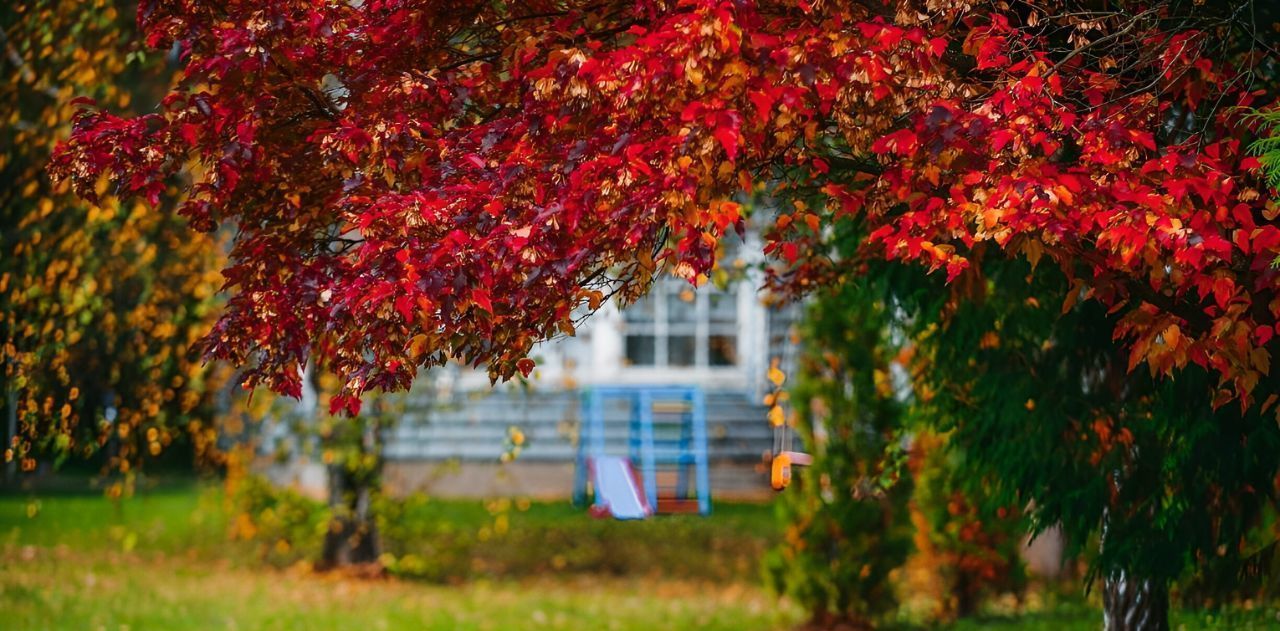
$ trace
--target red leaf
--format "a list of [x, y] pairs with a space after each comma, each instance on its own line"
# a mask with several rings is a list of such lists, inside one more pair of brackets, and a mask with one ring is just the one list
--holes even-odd
[[398, 313], [408, 322], [412, 322], [413, 318], [415, 302], [408, 294], [402, 294], [394, 300], [394, 306]]
[[872, 152], [883, 154], [892, 152], [904, 157], [914, 152], [918, 145], [918, 138], [914, 131], [907, 129], [902, 129], [883, 136], [872, 145]]
[[1225, 309], [1227, 305], [1230, 301], [1235, 291], [1235, 285], [1232, 279], [1227, 277], [1220, 277], [1214, 280], [1212, 289], [1215, 301], [1219, 307]]
[[941, 58], [947, 47], [947, 41], [943, 38], [940, 37], [931, 39], [929, 43], [929, 51], [932, 56], [937, 58]]
[[353, 417], [358, 416], [362, 406], [362, 402], [360, 397], [346, 394], [339, 394], [332, 397], [330, 401], [329, 414], [336, 414], [343, 412], [348, 416]]
[[526, 379], [531, 373], [535, 366], [535, 362], [529, 358], [522, 358], [517, 363], [517, 368]]
[[187, 145], [192, 145], [196, 144], [198, 137], [199, 127], [193, 124], [185, 123], [179, 126], [179, 134]]
[[474, 303], [481, 308], [490, 313], [493, 313], [493, 309], [489, 292], [484, 289], [477, 288], [471, 291], [471, 298]]
[[1264, 346], [1273, 338], [1274, 329], [1268, 325], [1258, 325], [1253, 332], [1258, 346]]
[[784, 258], [789, 264], [794, 265], [797, 260], [799, 255], [798, 250], [798, 246], [792, 242], [786, 242], [782, 244], [782, 253]]
[[749, 97], [756, 109], [757, 113], [757, 120], [762, 124], [767, 124], [773, 105], [776, 101], [776, 90], [760, 90], [749, 93]]
[[991, 143], [992, 151], [997, 152], [1001, 151], [1004, 147], [1014, 139], [1015, 134], [1012, 130], [1002, 129], [992, 133], [989, 138]]
[[718, 124], [713, 133], [714, 137], [718, 140], [724, 149], [730, 160], [735, 160], [738, 152], [738, 139], [739, 119], [736, 113], [724, 113], [718, 119]]

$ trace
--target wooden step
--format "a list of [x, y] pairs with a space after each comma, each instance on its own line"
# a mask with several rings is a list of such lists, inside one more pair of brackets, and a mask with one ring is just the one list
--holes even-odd
[[694, 499], [688, 499], [665, 497], [659, 496], [657, 504], [657, 512], [671, 514], [695, 514], [700, 512], [700, 508], [698, 500]]

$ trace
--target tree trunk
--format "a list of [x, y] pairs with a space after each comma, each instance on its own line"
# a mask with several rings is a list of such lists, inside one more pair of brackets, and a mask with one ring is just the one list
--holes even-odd
[[[321, 563], [322, 567], [361, 566], [375, 568], [381, 553], [373, 507], [374, 497], [380, 490], [384, 462], [379, 417], [377, 413], [371, 417], [360, 417], [345, 420], [351, 429], [358, 429], [356, 456], [350, 461], [339, 460], [329, 466], [329, 505], [333, 515], [325, 537]], [[376, 402], [375, 408], [381, 413], [381, 402]]]
[[796, 628], [796, 631], [869, 631], [875, 627], [870, 621], [849, 615], [839, 615], [824, 611], [814, 613], [808, 622]]
[[1168, 615], [1169, 607], [1168, 585], [1148, 579], [1134, 579], [1123, 572], [1104, 580], [1103, 597], [1104, 631], [1167, 631], [1169, 627]]
[[[1167, 581], [1132, 576], [1126, 569], [1104, 573], [1103, 598], [1104, 631], [1168, 631], [1169, 596]], [[1111, 513], [1108, 507], [1103, 513], [1100, 543], [1103, 548], [1107, 545]], [[1113, 483], [1118, 490], [1126, 476], [1124, 470], [1115, 470], [1113, 474]], [[1136, 461], [1139, 454], [1136, 446], [1131, 448], [1130, 456]]]
[[955, 598], [955, 614], [957, 618], [966, 618], [976, 613], [979, 604], [978, 591], [979, 586], [969, 572], [961, 570], [957, 574], [956, 581], [952, 588], [952, 592]]
[[368, 484], [352, 475], [343, 464], [329, 466], [329, 505], [334, 512], [324, 539], [321, 565], [325, 568], [372, 564], [378, 560], [380, 549], [372, 507], [373, 490]]

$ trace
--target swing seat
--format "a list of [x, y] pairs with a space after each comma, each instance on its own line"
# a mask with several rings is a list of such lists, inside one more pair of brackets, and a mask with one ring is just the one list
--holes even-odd
[[789, 457], [791, 465], [796, 466], [811, 466], [813, 462], [813, 458], [811, 454], [793, 451], [785, 451], [780, 453]]
[[813, 460], [812, 456], [806, 453], [790, 451], [781, 451], [772, 458], [770, 479], [771, 487], [777, 491], [781, 491], [788, 487], [791, 482], [793, 466], [807, 466], [812, 464]]

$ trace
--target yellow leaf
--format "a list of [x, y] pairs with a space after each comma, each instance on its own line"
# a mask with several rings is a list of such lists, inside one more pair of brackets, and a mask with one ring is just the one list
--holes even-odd
[[1074, 306], [1080, 297], [1084, 286], [1084, 282], [1077, 279], [1072, 281], [1071, 288], [1066, 295], [1061, 312], [1064, 314], [1068, 313]]
[[427, 336], [424, 334], [418, 334], [411, 339], [410, 346], [410, 357], [416, 360], [422, 355], [427, 341]]
[[1038, 239], [1028, 239], [1022, 243], [1022, 251], [1030, 263], [1033, 269], [1037, 266], [1043, 254], [1043, 245]]
[[1265, 400], [1260, 409], [1261, 413], [1265, 414], [1270, 407], [1275, 404], [1278, 399], [1280, 399], [1280, 395], [1272, 394]]
[[562, 320], [557, 323], [557, 327], [566, 337], [574, 337], [576, 334], [576, 330], [573, 324], [570, 321]]
[[1070, 190], [1063, 186], [1058, 186], [1053, 189], [1062, 203], [1069, 206], [1074, 204], [1074, 198]]
[[817, 215], [810, 213], [805, 213], [804, 219], [810, 230], [816, 233], [819, 231], [820, 224], [820, 220]]
[[1255, 369], [1264, 376], [1269, 375], [1270, 365], [1270, 356], [1268, 351], [1264, 348], [1259, 347], [1253, 349], [1250, 353], [1250, 358]]
[[775, 366], [776, 367], [771, 367], [768, 373], [768, 379], [776, 386], [780, 387], [785, 381], [786, 377], [785, 373]]
[[98, 178], [95, 184], [95, 194], [99, 197], [105, 195], [110, 185], [110, 179], [104, 174]]

